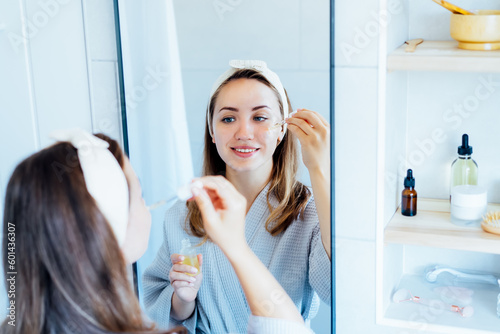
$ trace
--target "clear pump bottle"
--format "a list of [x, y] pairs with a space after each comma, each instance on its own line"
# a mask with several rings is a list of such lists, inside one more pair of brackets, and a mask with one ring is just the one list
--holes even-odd
[[186, 238], [181, 241], [182, 248], [179, 254], [184, 256], [184, 260], [180, 263], [195, 267], [198, 271], [198, 273], [194, 274], [185, 272], [187, 275], [194, 276], [198, 274], [200, 270], [198, 259], [196, 252], [195, 247], [191, 246], [190, 239]]
[[452, 163], [451, 168], [450, 196], [451, 200], [451, 191], [453, 187], [460, 185], [478, 185], [478, 165], [471, 157], [473, 150], [471, 146], [469, 146], [469, 139], [467, 134], [463, 134], [462, 139], [462, 146], [458, 146], [458, 158]]

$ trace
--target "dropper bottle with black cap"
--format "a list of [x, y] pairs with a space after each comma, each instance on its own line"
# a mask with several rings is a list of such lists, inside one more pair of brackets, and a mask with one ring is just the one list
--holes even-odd
[[404, 189], [402, 192], [401, 211], [402, 215], [407, 216], [415, 216], [417, 213], [417, 193], [415, 189], [415, 178], [413, 177], [413, 173], [411, 169], [408, 169], [406, 178], [404, 180]]
[[476, 162], [471, 157], [473, 150], [472, 146], [469, 146], [469, 138], [467, 134], [463, 134], [462, 139], [462, 145], [458, 147], [458, 158], [452, 163], [451, 168], [451, 172], [450, 193], [451, 195], [451, 190], [454, 186], [463, 185], [477, 185], [478, 181], [478, 166]]

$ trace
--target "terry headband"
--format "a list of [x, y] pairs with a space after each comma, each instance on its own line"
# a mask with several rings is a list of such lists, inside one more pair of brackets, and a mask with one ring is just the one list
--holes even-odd
[[[213, 138], [212, 124], [210, 116], [210, 111], [211, 107], [210, 103], [214, 94], [219, 87], [230, 77], [237, 71], [243, 69], [252, 69], [263, 75], [269, 82], [273, 86], [277, 89], [283, 108], [283, 116], [285, 120], [289, 114], [287, 98], [282, 84], [277, 74], [269, 69], [264, 61], [256, 60], [232, 60], [229, 62], [230, 68], [217, 79], [213, 85], [209, 100], [209, 105], [207, 109], [207, 121], [210, 134]], [[286, 122], [284, 126], [284, 131], [286, 131]]]
[[123, 171], [115, 157], [108, 149], [109, 143], [81, 129], [73, 129], [71, 130], [58, 130], [51, 133], [50, 137], [58, 141], [69, 142], [76, 148], [79, 160], [87, 189], [96, 202], [99, 209], [111, 226], [117, 240], [120, 246], [124, 244], [128, 223], [129, 201], [129, 193], [127, 181]]

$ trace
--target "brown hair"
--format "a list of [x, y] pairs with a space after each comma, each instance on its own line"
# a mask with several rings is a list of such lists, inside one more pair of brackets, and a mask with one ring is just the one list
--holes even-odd
[[[297, 138], [288, 130], [273, 154], [273, 165], [270, 178], [270, 186], [266, 197], [268, 206], [271, 213], [266, 221], [266, 230], [274, 236], [286, 230], [299, 216], [304, 211], [311, 194], [310, 190], [296, 179], [299, 162], [297, 147]], [[273, 90], [278, 100], [281, 114], [283, 117], [283, 106], [277, 90], [260, 72], [250, 69], [242, 69], [237, 71], [220, 85], [211, 98], [208, 105], [207, 120], [205, 127], [204, 161], [202, 175], [220, 175], [225, 173], [226, 165], [218, 153], [215, 145], [212, 140], [208, 125], [212, 121], [216, 100], [221, 90], [231, 81], [239, 79], [254, 79], [264, 84]], [[187, 202], [188, 212], [186, 220], [186, 228], [192, 235], [208, 239], [204, 229], [200, 211], [194, 201]], [[275, 195], [279, 203], [276, 208], [271, 206], [269, 199], [271, 194]], [[292, 110], [290, 102], [287, 95], [288, 110]]]
[[[1, 328], [2, 333], [29, 334], [70, 333], [94, 334], [111, 333], [156, 333], [153, 326], [143, 319], [139, 303], [127, 278], [125, 261], [113, 231], [86, 188], [76, 149], [70, 143], [61, 142], [32, 155], [18, 165], [11, 176], [6, 193], [3, 226], [3, 262], [6, 279], [10, 277], [7, 273], [13, 271], [9, 264], [9, 253], [15, 248], [15, 327], [7, 323], [12, 320], [7, 317]], [[101, 138], [108, 140], [112, 151], [123, 168], [124, 156], [117, 143], [102, 134]], [[177, 328], [167, 333], [188, 333], [184, 328]]]

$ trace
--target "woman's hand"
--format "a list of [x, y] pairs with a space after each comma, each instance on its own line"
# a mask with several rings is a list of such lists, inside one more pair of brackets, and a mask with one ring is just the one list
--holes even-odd
[[303, 161], [308, 169], [309, 173], [320, 226], [322, 244], [329, 258], [331, 258], [331, 234], [330, 211], [331, 207], [330, 174], [330, 130], [329, 125], [321, 115], [315, 112], [305, 109], [300, 109], [294, 115], [286, 120], [288, 124], [288, 128], [293, 134], [297, 136], [301, 144]]
[[226, 255], [228, 251], [246, 244], [244, 232], [246, 209], [246, 200], [244, 196], [240, 194], [228, 180], [221, 176], [207, 176], [198, 179], [203, 185], [203, 189], [193, 188], [193, 192], [194, 198], [201, 212], [202, 217], [205, 230], [212, 241], [217, 244]]
[[297, 136], [301, 144], [301, 148], [303, 161], [310, 174], [319, 172], [329, 176], [330, 172], [330, 127], [327, 121], [319, 113], [305, 109], [297, 109], [299, 110], [286, 120], [289, 129], [293, 134]]
[[[202, 281], [203, 275], [201, 270], [203, 259], [201, 254], [197, 255], [200, 266], [200, 272], [198, 272], [196, 268], [182, 263], [184, 256], [179, 254], [171, 254], [171, 261], [173, 265], [170, 271], [169, 276], [170, 281], [175, 293], [180, 300], [186, 303], [194, 301], [196, 297]], [[196, 276], [187, 275], [186, 273], [192, 274]]]

